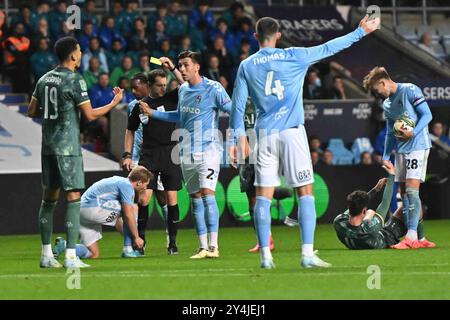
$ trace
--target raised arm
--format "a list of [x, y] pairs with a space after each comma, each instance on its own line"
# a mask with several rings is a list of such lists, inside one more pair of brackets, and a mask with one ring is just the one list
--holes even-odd
[[84, 115], [88, 121], [92, 121], [97, 119], [107, 114], [121, 102], [123, 95], [123, 90], [118, 87], [113, 87], [114, 96], [113, 100], [108, 104], [102, 107], [93, 109], [89, 100], [84, 101], [84, 102], [78, 105]]
[[157, 110], [153, 110], [146, 102], [140, 101], [139, 106], [142, 113], [149, 116], [162, 121], [179, 123], [180, 121], [180, 113], [178, 107], [177, 110], [173, 111], [162, 112]]
[[292, 48], [299, 59], [309, 65], [313, 64], [321, 60], [331, 56], [349, 47], [364, 37], [377, 29], [380, 23], [380, 19], [376, 18], [376, 19], [369, 20], [369, 17], [366, 15], [361, 21], [358, 28], [352, 32], [344, 36], [339, 37], [329, 41], [321, 45], [316, 46], [308, 48]]

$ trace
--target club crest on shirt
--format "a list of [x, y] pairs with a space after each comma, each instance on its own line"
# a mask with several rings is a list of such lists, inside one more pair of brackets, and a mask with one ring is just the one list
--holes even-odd
[[195, 101], [196, 105], [199, 105], [201, 101], [202, 97], [203, 96], [200, 95], [196, 96]]

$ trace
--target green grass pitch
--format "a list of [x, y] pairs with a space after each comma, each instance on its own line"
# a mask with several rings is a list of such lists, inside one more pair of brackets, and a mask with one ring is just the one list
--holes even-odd
[[[349, 251], [338, 242], [331, 225], [319, 225], [316, 232], [316, 245], [322, 258], [334, 264], [331, 269], [302, 269], [299, 265], [299, 232], [297, 228], [278, 226], [272, 228], [276, 246], [274, 257], [277, 268], [273, 270], [260, 270], [258, 255], [246, 252], [255, 242], [254, 231], [250, 228], [221, 228], [219, 240], [221, 257], [217, 259], [190, 260], [189, 256], [195, 252], [197, 242], [194, 230], [179, 230], [179, 256], [167, 256], [165, 249], [165, 233], [161, 230], [147, 232], [149, 243], [146, 257], [137, 259], [120, 259], [122, 240], [118, 233], [107, 232], [100, 243], [101, 258], [94, 261], [85, 260], [93, 267], [81, 270], [80, 289], [69, 290], [66, 285], [68, 278], [64, 269], [39, 269], [40, 244], [38, 235], [28, 236], [0, 236], [0, 299], [235, 299], [425, 299], [450, 299], [450, 220], [425, 222], [425, 231], [429, 238], [437, 243], [438, 248], [400, 251], [394, 250]], [[368, 290], [367, 279], [372, 275], [367, 273], [367, 267], [374, 264], [380, 268], [381, 289]]]

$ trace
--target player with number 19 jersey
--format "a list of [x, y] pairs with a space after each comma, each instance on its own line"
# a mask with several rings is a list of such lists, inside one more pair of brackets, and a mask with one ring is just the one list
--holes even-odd
[[[83, 164], [80, 142], [80, 117], [79, 106], [90, 101], [88, 96], [86, 83], [80, 74], [62, 66], [58, 66], [41, 77], [36, 85], [33, 96], [39, 103], [43, 119], [42, 126], [42, 164], [43, 186], [50, 188], [57, 188], [62, 187], [65, 191], [85, 188]], [[57, 171], [53, 170], [56, 167], [60, 169]]]

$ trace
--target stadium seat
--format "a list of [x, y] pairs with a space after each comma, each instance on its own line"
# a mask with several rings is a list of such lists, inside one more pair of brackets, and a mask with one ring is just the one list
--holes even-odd
[[405, 25], [401, 25], [396, 27], [396, 31], [399, 35], [403, 36], [406, 40], [418, 40], [418, 37], [415, 31], [415, 28], [410, 26]]
[[331, 151], [333, 154], [333, 164], [336, 165], [351, 165], [353, 162], [353, 153], [349, 150], [345, 148], [344, 142], [342, 139], [338, 138], [332, 138], [329, 142], [328, 147], [327, 149]]
[[448, 56], [449, 54], [450, 56], [450, 39], [446, 39], [448, 40], [444, 40], [444, 45], [443, 43], [446, 52]]
[[447, 54], [446, 53], [444, 50], [443, 46], [437, 41], [433, 41], [432, 44], [432, 48], [433, 48], [435, 52], [437, 57], [441, 58], [445, 58]]
[[442, 25], [437, 28], [438, 34], [443, 37], [444, 40], [449, 39], [450, 39], [450, 25]]
[[354, 163], [359, 165], [360, 161], [360, 157], [363, 152], [368, 152], [373, 153], [374, 150], [368, 137], [360, 137], [355, 139], [351, 148], [354, 158]]

